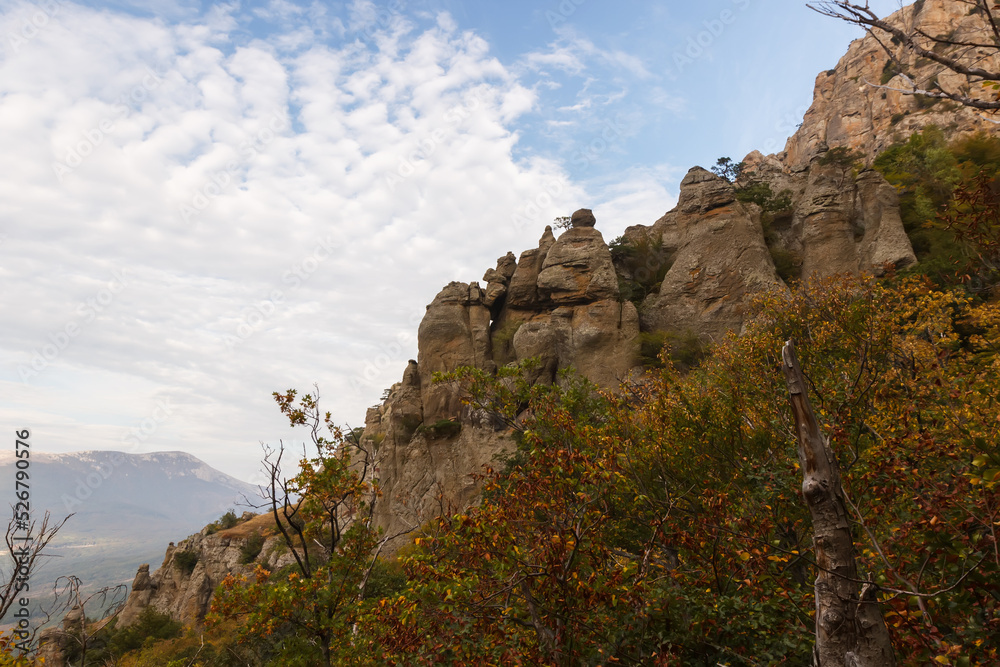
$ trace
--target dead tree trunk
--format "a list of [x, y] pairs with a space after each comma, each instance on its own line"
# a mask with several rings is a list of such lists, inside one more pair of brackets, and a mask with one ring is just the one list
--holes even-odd
[[793, 343], [790, 339], [782, 350], [784, 370], [797, 431], [799, 460], [803, 476], [802, 492], [812, 517], [815, 556], [819, 571], [815, 582], [816, 623], [813, 663], [817, 667], [894, 667], [895, 657], [873, 585], [862, 586], [858, 576], [850, 525], [837, 459], [820, 429], [810, 402]]

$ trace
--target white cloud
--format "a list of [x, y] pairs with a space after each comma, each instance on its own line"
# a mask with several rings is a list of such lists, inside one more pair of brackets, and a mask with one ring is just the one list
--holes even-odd
[[[232, 7], [219, 7], [199, 24], [172, 24], [73, 6], [0, 63], [0, 132], [10, 140], [0, 167], [0, 213], [4, 220], [2, 309], [16, 315], [0, 332], [0, 385], [5, 423], [36, 427], [49, 451], [115, 447], [166, 398], [176, 409], [140, 442], [140, 450], [182, 449], [245, 478], [256, 468], [257, 441], [289, 436], [272, 406], [269, 392], [318, 383], [336, 416], [356, 423], [416, 353], [415, 326], [437, 290], [451, 280], [478, 280], [499, 255], [533, 246], [546, 223], [582, 205], [585, 194], [553, 160], [514, 158], [518, 137], [510, 125], [537, 105], [537, 96], [493, 57], [482, 38], [459, 31], [447, 17], [420, 29], [398, 15], [371, 15], [371, 3], [355, 2], [354, 31], [371, 27], [371, 39], [322, 42], [295, 22], [309, 20], [281, 1], [263, 10], [289, 22], [295, 50], [278, 49], [282, 36], [236, 44], [229, 34], [239, 26]], [[641, 209], [641, 201], [616, 193], [611, 210]], [[15, 9], [0, 14], [0, 35], [19, 20]], [[116, 270], [128, 278], [112, 290]]]

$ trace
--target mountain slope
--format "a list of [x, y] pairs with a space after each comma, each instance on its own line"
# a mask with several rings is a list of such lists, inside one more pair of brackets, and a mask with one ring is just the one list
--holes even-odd
[[[164, 452], [136, 454], [108, 451], [87, 451], [67, 454], [32, 453], [30, 471], [32, 517], [38, 521], [47, 509], [58, 520], [72, 514], [52, 545], [51, 553], [57, 557], [45, 562], [34, 577], [33, 586], [39, 590], [62, 575], [77, 575], [90, 588], [131, 581], [138, 565], [161, 558], [165, 543], [196, 531], [228, 510], [245, 504], [244, 497], [252, 500], [258, 494], [255, 487], [212, 468], [192, 455], [181, 452]], [[13, 479], [14, 452], [0, 452], [0, 478]]]

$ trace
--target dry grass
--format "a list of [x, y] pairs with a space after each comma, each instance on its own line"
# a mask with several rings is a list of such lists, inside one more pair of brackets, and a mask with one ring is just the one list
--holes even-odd
[[266, 512], [255, 517], [246, 522], [240, 523], [231, 528], [218, 531], [216, 535], [232, 538], [239, 538], [244, 539], [253, 534], [259, 533], [266, 538], [278, 532], [273, 516], [270, 512]]

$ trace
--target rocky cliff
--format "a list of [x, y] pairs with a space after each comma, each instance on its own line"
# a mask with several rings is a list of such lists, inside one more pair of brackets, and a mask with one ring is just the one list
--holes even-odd
[[[816, 81], [813, 102], [797, 132], [790, 138], [780, 159], [791, 170], [805, 169], [814, 158], [828, 148], [843, 147], [859, 151], [871, 159], [899, 138], [907, 136], [932, 123], [952, 134], [996, 130], [996, 125], [984, 113], [950, 102], [903, 94], [894, 89], [908, 89], [903, 76], [909, 77], [923, 90], [934, 90], [937, 84], [951, 90], [961, 90], [974, 97], [986, 97], [990, 94], [978, 84], [906, 49], [895, 41], [868, 36], [853, 42], [836, 67], [819, 75]], [[918, 30], [929, 36], [946, 38], [955, 42], [976, 42], [991, 33], [984, 15], [973, 10], [969, 3], [946, 0], [919, 0], [891, 15], [889, 22], [909, 32]], [[974, 49], [975, 57], [982, 68], [997, 70], [1000, 63], [996, 50]], [[892, 64], [886, 53], [889, 49], [902, 65], [901, 71]]]
[[[750, 300], [759, 293], [787, 289], [786, 281], [804, 276], [901, 268], [917, 262], [901, 221], [897, 193], [878, 173], [863, 166], [893, 141], [934, 122], [955, 134], [999, 128], [973, 112], [942, 103], [931, 104], [865, 83], [881, 84], [888, 57], [873, 37], [855, 41], [837, 67], [818, 77], [813, 106], [782, 154], [766, 156], [753, 152], [744, 159], [754, 184], [765, 183], [782, 205], [766, 207], [739, 195], [749, 184], [745, 177], [733, 183], [696, 166], [682, 180], [677, 206], [650, 225], [631, 226], [611, 248], [597, 228], [594, 213], [583, 208], [572, 216], [570, 227], [558, 235], [546, 227], [535, 249], [505, 255], [476, 282], [451, 282], [429, 304], [418, 331], [418, 354], [381, 404], [369, 409], [362, 438], [377, 450], [379, 479], [384, 494], [374, 520], [390, 534], [419, 525], [442, 512], [470, 505], [479, 491], [476, 475], [512, 446], [507, 428], [464, 404], [454, 385], [434, 382], [434, 375], [465, 366], [491, 371], [506, 364], [537, 357], [532, 382], [556, 383], [558, 370], [571, 367], [603, 388], [613, 389], [642, 371], [637, 356], [642, 333], [678, 332], [709, 340], [741, 329]], [[238, 561], [247, 536], [226, 530], [210, 536], [204, 531], [169, 549], [160, 570], [150, 575], [146, 565], [137, 576], [122, 622], [129, 623], [148, 605], [186, 622], [197, 622], [204, 616], [212, 590], [227, 573], [250, 569]], [[927, 0], [897, 12], [891, 20], [936, 34], [967, 35], [982, 20], [961, 3]], [[945, 76], [932, 65], [901, 54], [914, 78]], [[285, 564], [272, 536], [259, 557], [272, 569]], [[176, 560], [181, 552], [196, 552], [198, 562], [187, 572]]]
[[[505, 434], [464, 409], [452, 386], [432, 383], [433, 374], [466, 365], [486, 369], [536, 356], [541, 360], [535, 381], [553, 382], [557, 370], [570, 366], [600, 386], [613, 389], [634, 370], [640, 332], [678, 332], [713, 339], [741, 328], [750, 299], [765, 291], [786, 289], [786, 279], [860, 271], [881, 272], [917, 262], [901, 221], [897, 193], [877, 172], [865, 168], [881, 150], [932, 123], [954, 135], [979, 131], [997, 132], [998, 126], [972, 109], [903, 94], [904, 74], [926, 89], [938, 83], [979, 95], [968, 82], [931, 61], [870, 36], [854, 41], [837, 66], [817, 78], [813, 104], [783, 153], [766, 157], [756, 152], [746, 156], [744, 178], [732, 183], [697, 166], [682, 181], [677, 206], [651, 225], [630, 226], [619, 245], [643, 261], [616, 261], [587, 209], [574, 214], [571, 228], [557, 237], [547, 228], [535, 249], [502, 257], [484, 276], [485, 289], [478, 283], [451, 283], [429, 305], [419, 331], [419, 353], [383, 404], [368, 411], [364, 436], [378, 447], [385, 500], [376, 519], [390, 531], [419, 524], [447, 506], [463, 507], [474, 499], [477, 488], [473, 476], [508, 446]], [[961, 41], [983, 32], [985, 17], [949, 0], [921, 0], [888, 18], [895, 25]], [[746, 174], [787, 203], [770, 211], [737, 194], [749, 185]], [[445, 421], [454, 425], [447, 432], [426, 427]], [[903, 63], [901, 71], [891, 63], [886, 47]]]
[[468, 366], [491, 371], [504, 364], [536, 357], [541, 360], [533, 381], [554, 382], [558, 369], [573, 367], [602, 386], [614, 386], [633, 368], [640, 323], [635, 305], [622, 299], [611, 254], [591, 212], [583, 209], [573, 216], [572, 227], [556, 238], [551, 228], [546, 228], [537, 248], [523, 252], [519, 259], [509, 252], [482, 276], [485, 288], [477, 282], [448, 284], [428, 306], [418, 332], [418, 359], [409, 363], [401, 382], [393, 386], [383, 404], [369, 410], [363, 437], [378, 448], [378, 473], [385, 495], [375, 520], [390, 533], [419, 524], [448, 507], [462, 508], [472, 502], [479, 487], [473, 477], [509, 446], [508, 435], [493, 424], [489, 416], [469, 411], [452, 385], [433, 382], [434, 374]]
[[[238, 526], [216, 531], [210, 526], [180, 542], [168, 545], [162, 565], [150, 575], [149, 564], [143, 564], [138, 570], [125, 605], [118, 617], [118, 627], [125, 627], [135, 622], [146, 607], [151, 607], [159, 612], [169, 614], [173, 619], [192, 626], [200, 624], [209, 610], [211, 599], [215, 589], [228, 574], [250, 574], [258, 563], [273, 571], [294, 562], [291, 553], [280, 547], [284, 544], [274, 527], [273, 519], [267, 514], [254, 517], [246, 513]], [[250, 558], [246, 549], [249, 541], [257, 534], [265, 540], [259, 552]]]
[[[506, 432], [495, 427], [488, 418], [464, 407], [454, 385], [434, 382], [434, 374], [468, 366], [491, 371], [504, 364], [539, 358], [532, 381], [552, 383], [560, 369], [570, 367], [601, 387], [613, 389], [637, 371], [640, 332], [693, 333], [710, 340], [741, 328], [749, 300], [759, 293], [787, 288], [775, 267], [775, 256], [792, 257], [796, 275], [883, 270], [913, 264], [916, 260], [901, 223], [896, 191], [873, 170], [855, 174], [851, 165], [813, 163], [800, 171], [787, 170], [776, 156], [749, 155], [758, 176], [789, 197], [790, 206], [776, 214], [737, 199], [737, 186], [702, 168], [693, 168], [682, 181], [678, 205], [652, 225], [629, 227], [620, 247], [646, 249], [647, 263], [638, 267], [617, 266], [590, 210], [576, 211], [570, 228], [557, 237], [547, 227], [536, 248], [523, 252], [517, 261], [510, 252], [484, 274], [485, 289], [478, 283], [450, 283], [429, 304], [418, 334], [418, 359], [409, 363], [401, 382], [393, 386], [383, 404], [369, 410], [363, 437], [378, 449], [378, 476], [385, 495], [375, 520], [390, 533], [417, 526], [448, 507], [461, 508], [473, 501], [478, 489], [474, 476], [510, 446]], [[642, 272], [664, 275], [641, 300], [627, 298], [626, 286], [642, 279]]]

